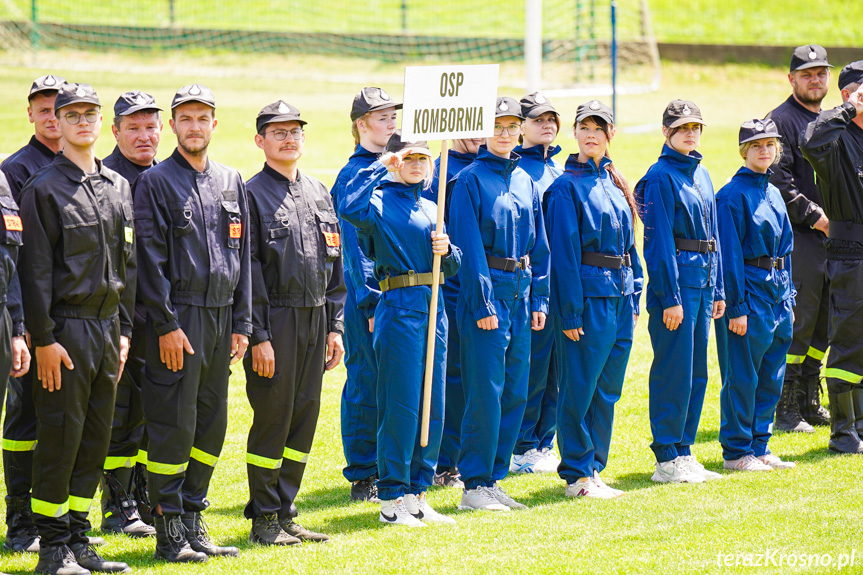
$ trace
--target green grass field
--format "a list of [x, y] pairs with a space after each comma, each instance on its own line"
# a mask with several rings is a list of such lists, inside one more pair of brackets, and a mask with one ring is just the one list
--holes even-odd
[[[375, 505], [349, 502], [339, 431], [339, 399], [345, 373], [342, 367], [327, 375], [323, 391], [322, 413], [303, 488], [297, 502], [304, 525], [333, 535], [331, 544], [284, 549], [256, 548], [245, 543], [250, 523], [241, 517], [247, 496], [244, 451], [250, 416], [241, 370], [232, 379], [228, 436], [212, 485], [207, 519], [215, 540], [241, 546], [240, 558], [210, 561], [206, 566], [174, 566], [152, 561], [153, 542], [108, 535], [102, 555], [127, 561], [140, 573], [488, 573], [690, 574], [695, 573], [838, 573], [837, 568], [717, 566], [717, 553], [760, 553], [775, 549], [785, 553], [860, 554], [857, 526], [862, 497], [859, 459], [830, 455], [826, 449], [828, 434], [823, 428], [811, 436], [777, 435], [770, 444], [775, 452], [800, 464], [796, 470], [760, 475], [727, 475], [723, 480], [702, 485], [658, 486], [648, 481], [653, 469], [649, 427], [647, 377], [651, 356], [645, 316], [639, 324], [622, 399], [618, 405], [610, 464], [603, 477], [627, 494], [615, 501], [574, 501], [563, 499], [564, 483], [554, 475], [508, 477], [505, 489], [531, 508], [503, 515], [456, 512], [460, 492], [434, 489], [429, 496], [433, 505], [458, 519], [455, 526], [411, 530], [380, 525]], [[217, 76], [136, 75], [120, 73], [116, 55], [105, 60], [104, 72], [80, 72], [76, 55], [68, 54], [65, 67], [49, 71], [95, 85], [105, 104], [106, 117], [119, 93], [132, 89], [149, 90], [164, 107], [179, 86], [196, 81], [210, 86], [216, 93], [219, 123], [211, 148], [211, 158], [239, 168], [247, 179], [259, 170], [264, 157], [253, 143], [254, 119], [260, 107], [280, 97], [299, 107], [308, 121], [306, 153], [300, 168], [330, 184], [352, 150], [348, 115], [352, 95], [366, 82], [401, 76], [400, 68], [367, 61], [340, 61], [306, 58], [291, 64], [292, 80], [274, 82]], [[657, 93], [619, 99], [618, 132], [611, 153], [633, 184], [658, 156], [662, 142], [658, 127], [666, 101], [680, 97], [698, 102], [707, 123], [701, 151], [717, 189], [741, 164], [736, 145], [737, 126], [745, 119], [762, 116], [789, 94], [784, 71], [755, 66], [700, 66], [665, 63], [662, 89]], [[33, 78], [49, 70], [0, 67], [0, 153], [10, 154], [28, 140], [32, 129], [25, 118], [26, 92]], [[695, 453], [710, 469], [720, 470], [718, 373], [714, 348], [710, 348], [711, 377]], [[28, 573], [37, 563], [33, 555], [0, 554], [0, 572]], [[358, 78], [354, 84], [318, 80], [323, 70], [341, 70]], [[567, 125], [584, 98], [554, 101]], [[114, 145], [106, 120], [97, 148], [103, 157]], [[169, 155], [176, 141], [166, 128], [159, 157]], [[570, 131], [564, 130], [558, 139], [567, 154], [576, 148]], [[656, 128], [646, 133], [627, 132], [627, 127], [655, 121]], [[389, 83], [382, 85], [393, 95], [401, 94], [401, 85]], [[841, 572], [860, 573], [863, 558], [857, 556], [857, 565]], [[839, 93], [833, 88], [825, 104], [836, 105]], [[500, 94], [522, 95], [510, 86], [501, 86]], [[100, 516], [95, 508], [90, 519], [98, 527]], [[101, 61], [90, 55], [87, 63], [90, 68]]]

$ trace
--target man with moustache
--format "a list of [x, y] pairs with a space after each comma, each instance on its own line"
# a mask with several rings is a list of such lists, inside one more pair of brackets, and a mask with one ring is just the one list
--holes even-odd
[[[102, 530], [125, 534], [135, 537], [155, 536], [146, 488], [146, 458], [147, 446], [141, 396], [141, 375], [145, 360], [146, 324], [146, 311], [143, 303], [136, 302], [132, 338], [126, 367], [118, 385], [109, 450], [106, 458], [102, 480]], [[112, 131], [117, 143], [112, 153], [104, 159], [103, 163], [133, 183], [142, 172], [154, 165], [162, 128], [161, 110], [151, 95], [140, 91], [130, 91], [121, 95], [115, 103]]]
[[227, 426], [227, 401], [230, 366], [244, 357], [251, 332], [251, 284], [246, 190], [238, 171], [208, 159], [208, 145], [217, 125], [214, 94], [205, 86], [194, 84], [181, 88], [173, 98], [170, 124], [179, 142], [172, 156], [141, 174], [135, 182], [135, 222], [139, 240], [139, 291], [147, 312], [146, 335], [146, 360], [142, 380], [142, 399], [149, 439], [148, 484], [156, 531], [156, 557], [172, 562], [205, 562], [209, 555], [238, 555], [237, 547], [219, 547], [210, 541], [201, 513], [209, 504], [205, 496], [222, 448]]
[[812, 166], [805, 160], [798, 146], [798, 138], [821, 111], [821, 102], [828, 92], [831, 65], [827, 61], [826, 49], [818, 45], [804, 45], [795, 49], [792, 55], [788, 78], [793, 91], [787, 100], [766, 116], [775, 122], [782, 137], [783, 149], [778, 164], [774, 166], [771, 181], [783, 195], [794, 234], [794, 240], [792, 280], [797, 290], [793, 341], [787, 355], [786, 371], [782, 392], [775, 416], [775, 430], [814, 433], [813, 425], [830, 425], [829, 414], [820, 404], [820, 372], [827, 345], [828, 301], [829, 284], [827, 280], [825, 242], [829, 222], [821, 207], [821, 199]]

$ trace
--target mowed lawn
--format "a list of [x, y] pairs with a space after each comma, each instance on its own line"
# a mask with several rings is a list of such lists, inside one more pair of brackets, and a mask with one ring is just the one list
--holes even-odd
[[[828, 431], [820, 428], [815, 435], [777, 435], [770, 444], [775, 453], [799, 463], [795, 471], [726, 476], [720, 481], [699, 485], [655, 485], [648, 480], [653, 469], [648, 412], [647, 378], [652, 357], [644, 316], [638, 326], [623, 396], [618, 406], [610, 463], [603, 477], [627, 495], [614, 501], [574, 501], [563, 498], [564, 483], [554, 475], [508, 477], [503, 484], [509, 493], [530, 506], [528, 510], [500, 515], [456, 511], [460, 491], [433, 489], [431, 503], [457, 519], [457, 525], [414, 530], [384, 526], [377, 521], [378, 506], [349, 502], [339, 430], [339, 401], [345, 373], [341, 367], [327, 375], [323, 392], [321, 417], [304, 484], [297, 502], [303, 524], [332, 535], [332, 543], [275, 550], [247, 544], [250, 522], [241, 516], [248, 497], [244, 456], [246, 435], [252, 419], [240, 368], [232, 378], [228, 436], [212, 484], [207, 518], [213, 539], [241, 547], [239, 558], [212, 560], [204, 566], [176, 566], [152, 561], [153, 542], [108, 535], [102, 555], [127, 561], [140, 573], [603, 573], [837, 573], [837, 569], [780, 565], [718, 567], [718, 554], [779, 552], [817, 554], [861, 553], [857, 525], [862, 498], [859, 458], [831, 455], [827, 450]], [[237, 167], [247, 179], [258, 171], [264, 158], [253, 142], [255, 116], [262, 106], [280, 97], [299, 107], [308, 123], [306, 149], [300, 168], [330, 184], [353, 148], [348, 117], [352, 95], [363, 85], [402, 74], [398, 67], [362, 62], [307, 58], [291, 64], [295, 80], [274, 82], [218, 76], [135, 75], [115, 72], [118, 56], [112, 56], [101, 72], [81, 72], [70, 54], [67, 70], [0, 68], [0, 153], [9, 154], [25, 143], [32, 132], [24, 111], [31, 79], [48, 71], [93, 84], [103, 99], [105, 118], [97, 152], [104, 157], [114, 145], [109, 127], [112, 103], [121, 92], [133, 89], [149, 90], [166, 109], [176, 88], [198, 81], [215, 90], [219, 123], [211, 147], [211, 158]], [[657, 93], [619, 98], [618, 122], [621, 128], [610, 152], [633, 184], [658, 156], [662, 142], [658, 127], [665, 104], [672, 98], [690, 98], [700, 106], [707, 124], [701, 149], [717, 190], [741, 165], [735, 138], [741, 121], [765, 114], [789, 94], [784, 71], [755, 66], [697, 66], [665, 63], [662, 89]], [[719, 442], [719, 376], [712, 344], [709, 387], [694, 454], [711, 469], [719, 471], [722, 463]], [[24, 573], [35, 567], [35, 555], [0, 554], [0, 572]], [[589, 98], [554, 101], [568, 126], [578, 105]], [[354, 75], [356, 83], [339, 83], [318, 79], [321, 68]], [[176, 143], [167, 125], [159, 156], [168, 156]], [[566, 154], [576, 149], [570, 131], [565, 128], [558, 139]], [[396, 97], [402, 93], [401, 85], [387, 83], [382, 86]], [[521, 91], [502, 85], [499, 93], [520, 97]], [[656, 124], [645, 132], [626, 131], [628, 126]], [[839, 103], [834, 81], [827, 103]], [[860, 573], [862, 558], [843, 572]], [[90, 517], [97, 528], [100, 521], [97, 503]], [[100, 62], [90, 55], [89, 67]]]

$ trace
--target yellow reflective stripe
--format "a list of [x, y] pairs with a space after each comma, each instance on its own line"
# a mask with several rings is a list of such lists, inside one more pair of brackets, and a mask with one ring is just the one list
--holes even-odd
[[58, 518], [69, 512], [69, 500], [62, 503], [53, 503], [41, 500], [31, 497], [31, 509], [33, 512], [44, 516]]
[[19, 441], [3, 438], [2, 443], [2, 449], [6, 451], [15, 452], [23, 452], [36, 450], [37, 440], [27, 441]]
[[190, 457], [202, 463], [211, 467], [215, 467], [217, 463], [219, 458], [194, 447], [191, 450]]
[[863, 380], [863, 376], [857, 375], [851, 372], [844, 370], [836, 368], [827, 368], [825, 371], [825, 377], [831, 377], [841, 379], [850, 383], [859, 383]]
[[104, 466], [104, 470], [113, 470], [121, 468], [132, 468], [135, 463], [134, 457], [107, 456]]
[[819, 350], [813, 347], [809, 347], [807, 355], [819, 361], [823, 359], [825, 355], [825, 352]]
[[148, 462], [148, 452], [144, 450], [139, 450], [136, 458], [136, 462], [145, 466], [147, 466]]
[[272, 459], [250, 453], [246, 453], [246, 462], [251, 465], [267, 469], [279, 469], [282, 465], [282, 459]]
[[70, 496], [68, 502], [68, 509], [72, 511], [83, 512], [89, 512], [93, 499], [92, 497], [88, 498], [84, 498], [75, 496]]
[[796, 355], [786, 354], [786, 364], [802, 364], [805, 359], [806, 355]]
[[283, 457], [285, 459], [302, 463], [306, 463], [308, 460], [308, 453], [304, 453], [296, 450], [291, 449], [286, 447], [284, 450]]
[[185, 472], [188, 466], [189, 462], [178, 464], [170, 464], [155, 462], [151, 460], [148, 463], [148, 472], [163, 475], [176, 475]]

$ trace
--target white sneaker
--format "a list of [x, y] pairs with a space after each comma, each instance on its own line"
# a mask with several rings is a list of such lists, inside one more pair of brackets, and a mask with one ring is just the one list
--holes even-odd
[[796, 468], [796, 463], [782, 460], [777, 456], [771, 453], [769, 453], [757, 458], [763, 464], [768, 466], [775, 470], [783, 470]]
[[521, 455], [513, 455], [511, 461], [509, 469], [511, 473], [534, 473], [538, 472], [536, 466], [543, 457], [542, 453], [535, 449], [531, 449]]
[[581, 478], [575, 482], [567, 485], [564, 496], [576, 498], [582, 497], [587, 498], [610, 499], [617, 497], [609, 488], [604, 487], [597, 483], [593, 477]]
[[679, 457], [673, 460], [655, 464], [656, 469], [651, 478], [652, 481], [662, 483], [702, 483], [706, 481], [703, 475], [693, 473], [683, 466]]
[[721, 474], [708, 470], [692, 455], [680, 456], [678, 457], [685, 469], [694, 474], [700, 474], [708, 481], [719, 479], [723, 477]]
[[405, 505], [404, 498], [399, 498], [395, 500], [381, 500], [381, 507], [379, 517], [379, 521], [390, 524], [403, 525], [411, 527], [427, 527], [424, 523], [412, 515], [407, 509]]
[[488, 487], [482, 486], [478, 486], [477, 488], [469, 490], [464, 490], [458, 509], [461, 510], [477, 510], [500, 511], [509, 511], [509, 507], [499, 502]]
[[490, 489], [491, 493], [495, 498], [500, 503], [511, 509], [522, 509], [527, 508], [527, 506], [518, 502], [508, 495], [502, 488], [499, 483], [496, 482]]
[[594, 470], [593, 481], [596, 484], [600, 487], [610, 491], [615, 497], [619, 497], [624, 495], [624, 491], [608, 486], [601, 478], [598, 471]]
[[411, 494], [406, 494], [404, 498], [405, 506], [409, 513], [414, 517], [423, 521], [453, 524], [456, 523], [454, 519], [439, 513], [430, 506], [427, 501], [425, 492], [418, 496]]
[[743, 457], [735, 460], [725, 460], [723, 465], [725, 469], [736, 471], [751, 471], [755, 472], [772, 471], [773, 467], [763, 463], [752, 455], [747, 455]]
[[540, 450], [540, 457], [534, 467], [534, 473], [556, 473], [559, 465], [561, 461], [552, 448], [547, 447]]

